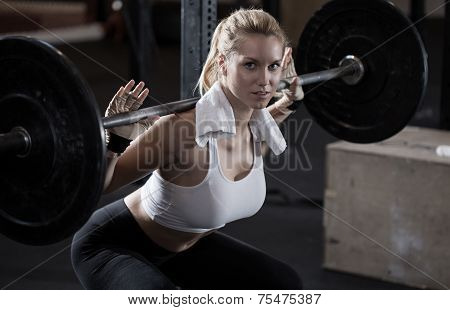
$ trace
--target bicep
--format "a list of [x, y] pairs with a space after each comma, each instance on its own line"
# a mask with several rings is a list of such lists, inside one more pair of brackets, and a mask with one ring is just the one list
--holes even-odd
[[114, 190], [120, 187], [140, 179], [157, 169], [169, 163], [173, 158], [173, 150], [170, 144], [170, 127], [165, 119], [161, 119], [157, 122], [145, 132], [135, 139], [120, 157], [116, 165], [110, 187]]

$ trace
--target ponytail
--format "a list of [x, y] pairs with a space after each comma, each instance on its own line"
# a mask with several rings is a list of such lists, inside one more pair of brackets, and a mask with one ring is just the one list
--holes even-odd
[[199, 90], [201, 96], [211, 88], [214, 83], [218, 80], [219, 69], [217, 65], [217, 58], [219, 54], [219, 40], [221, 36], [223, 25], [226, 19], [223, 19], [219, 24], [214, 31], [209, 52], [206, 61], [204, 65], [199, 79], [196, 86]]

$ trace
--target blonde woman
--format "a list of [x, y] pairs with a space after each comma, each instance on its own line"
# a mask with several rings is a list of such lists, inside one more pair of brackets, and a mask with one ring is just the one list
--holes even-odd
[[[96, 289], [301, 289], [301, 279], [290, 266], [262, 251], [217, 231], [227, 223], [254, 215], [263, 205], [266, 192], [263, 164], [263, 154], [270, 150], [277, 155], [284, 151], [286, 144], [278, 126], [292, 111], [293, 102], [302, 98], [304, 94], [294, 78], [290, 88], [277, 102], [266, 109], [282, 76], [292, 74], [291, 51], [284, 33], [274, 18], [261, 10], [239, 10], [220, 22], [213, 35], [210, 51], [198, 84], [202, 96], [195, 109], [162, 117], [149, 127], [150, 121], [108, 130], [108, 169], [105, 184], [105, 192], [110, 192], [153, 172], [145, 185], [124, 198], [97, 210], [74, 238], [72, 246], [72, 261], [76, 274], [85, 288]], [[120, 88], [108, 108], [106, 115], [137, 109], [149, 93], [141, 81], [135, 88], [133, 80]], [[285, 70], [290, 62], [291, 71]]]

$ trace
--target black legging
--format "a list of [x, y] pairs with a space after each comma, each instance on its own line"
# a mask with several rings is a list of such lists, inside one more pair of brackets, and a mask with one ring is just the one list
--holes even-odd
[[88, 289], [244, 289], [302, 289], [301, 280], [295, 271], [288, 265], [249, 245], [222, 233], [215, 232], [199, 240], [194, 246], [180, 253], [171, 252], [155, 244], [140, 228], [122, 199], [96, 211], [85, 225], [75, 234], [72, 244], [72, 263], [76, 274], [84, 287]]

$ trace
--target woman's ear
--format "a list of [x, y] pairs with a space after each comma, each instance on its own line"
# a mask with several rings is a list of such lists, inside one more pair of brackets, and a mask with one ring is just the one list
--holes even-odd
[[218, 59], [218, 65], [220, 73], [224, 76], [228, 75], [227, 74], [227, 67], [226, 58], [223, 54], [219, 54]]

